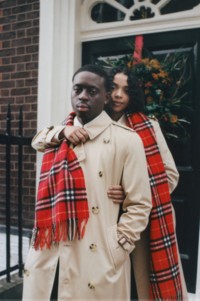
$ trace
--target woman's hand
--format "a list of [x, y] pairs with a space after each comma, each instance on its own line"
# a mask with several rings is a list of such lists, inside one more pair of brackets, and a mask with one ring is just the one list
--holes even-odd
[[119, 204], [123, 202], [125, 198], [126, 197], [123, 189], [121, 185], [113, 185], [115, 186], [111, 186], [108, 190], [107, 193], [108, 197], [112, 199], [113, 202]]
[[77, 126], [66, 126], [60, 134], [59, 139], [65, 138], [71, 142], [72, 144], [76, 145], [82, 142], [83, 143], [85, 143], [88, 139], [89, 137], [85, 129], [82, 128]]

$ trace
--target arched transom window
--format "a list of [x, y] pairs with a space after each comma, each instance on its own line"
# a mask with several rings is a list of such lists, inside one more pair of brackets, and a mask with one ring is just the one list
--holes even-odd
[[[93, 31], [93, 39], [95, 35], [95, 30], [100, 32], [96, 32], [96, 38], [102, 38], [101, 30], [110, 29], [112, 28], [115, 31], [124, 26], [128, 26], [137, 31], [148, 32], [150, 26], [151, 30], [155, 32], [155, 30], [161, 23], [161, 32], [164, 25], [165, 28], [176, 27], [169, 24], [175, 24], [181, 27], [185, 26], [194, 28], [196, 27], [200, 27], [200, 1], [198, 0], [154, 0], [82, 0], [81, 5], [81, 31], [83, 34], [83, 40], [87, 39], [87, 32], [91, 36]], [[103, 34], [108, 35], [108, 32], [103, 32]], [[143, 28], [146, 24], [146, 30]], [[152, 24], [156, 25], [153, 28]], [[184, 21], [185, 25], [182, 24]]]

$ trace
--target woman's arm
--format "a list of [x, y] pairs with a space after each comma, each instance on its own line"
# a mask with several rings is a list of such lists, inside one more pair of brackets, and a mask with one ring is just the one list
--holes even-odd
[[170, 192], [171, 193], [173, 192], [176, 187], [178, 183], [179, 178], [179, 174], [177, 169], [172, 155], [169, 149], [165, 139], [162, 133], [160, 126], [158, 122], [154, 120], [151, 120], [151, 122], [154, 128], [157, 141], [161, 156], [164, 164], [165, 170], [167, 174]]
[[69, 140], [72, 144], [76, 145], [82, 142], [85, 143], [89, 136], [85, 130], [85, 129], [81, 128], [77, 126], [65, 126], [59, 125], [61, 126], [53, 126], [47, 127], [37, 133], [34, 137], [32, 141], [32, 147], [38, 151], [39, 151], [43, 152], [46, 148], [50, 147], [54, 147], [60, 144], [60, 142], [64, 139], [65, 139]]
[[46, 127], [40, 131], [33, 137], [32, 142], [31, 144], [34, 149], [41, 152], [44, 152], [45, 149], [49, 147], [53, 147], [57, 146], [60, 142], [59, 135], [65, 127], [66, 126], [52, 126]]
[[107, 194], [110, 199], [112, 199], [113, 203], [119, 204], [123, 202], [126, 196], [123, 189], [121, 185], [117, 185], [110, 187], [107, 192]]
[[[154, 120], [150, 120], [153, 126], [155, 132], [156, 138], [160, 152], [162, 159], [164, 164], [165, 170], [167, 174], [170, 193], [174, 192], [173, 191], [176, 187], [178, 183], [179, 178], [179, 174], [177, 169], [172, 155], [169, 149], [165, 139], [162, 133], [160, 126], [158, 122]], [[116, 186], [110, 187], [107, 193], [108, 193], [108, 197], [112, 199], [114, 203], [121, 203], [124, 201], [125, 197], [124, 190], [123, 192], [122, 186], [118, 185]]]

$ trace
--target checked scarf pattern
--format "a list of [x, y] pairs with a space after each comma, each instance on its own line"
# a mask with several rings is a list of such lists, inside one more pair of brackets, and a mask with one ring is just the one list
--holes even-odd
[[182, 300], [182, 291], [178, 259], [178, 253], [172, 211], [172, 205], [169, 190], [166, 172], [163, 163], [155, 137], [153, 126], [147, 117], [140, 113], [130, 114], [132, 115], [127, 114], [127, 125], [136, 131], [142, 139], [147, 160], [152, 196], [152, 209], [150, 217], [150, 296], [150, 300]]
[[[54, 148], [47, 148], [44, 154], [42, 164], [36, 204], [34, 230], [33, 228], [32, 244], [36, 250], [37, 249], [50, 248], [52, 244], [54, 244], [67, 240], [74, 240], [77, 236], [79, 240], [84, 236], [85, 228], [89, 215], [88, 205], [84, 177], [83, 172], [79, 164], [78, 160], [74, 151], [68, 144], [66, 140], [63, 140], [59, 146]], [[67, 121], [67, 125], [71, 125], [73, 114]]]

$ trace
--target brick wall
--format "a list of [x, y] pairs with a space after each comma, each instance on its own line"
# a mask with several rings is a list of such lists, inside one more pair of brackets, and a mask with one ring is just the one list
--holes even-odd
[[[19, 107], [23, 105], [23, 112], [24, 120], [23, 124], [24, 128], [23, 135], [31, 137], [35, 134], [36, 130], [37, 106], [38, 59], [39, 27], [39, 0], [1, 0], [0, 3], [0, 134], [4, 134], [6, 127], [6, 119], [7, 105], [10, 104], [12, 112], [12, 134], [16, 136], [17, 132]], [[31, 147], [27, 146], [24, 149], [23, 160], [24, 158], [23, 169], [23, 213], [24, 227], [32, 227], [33, 223], [33, 219], [35, 198], [35, 163], [36, 159], [35, 152]], [[16, 146], [12, 148], [11, 176], [11, 192], [12, 224], [16, 224], [17, 220], [17, 175]], [[0, 144], [0, 224], [5, 222], [5, 164], [5, 147]]]

